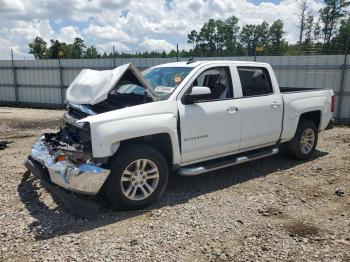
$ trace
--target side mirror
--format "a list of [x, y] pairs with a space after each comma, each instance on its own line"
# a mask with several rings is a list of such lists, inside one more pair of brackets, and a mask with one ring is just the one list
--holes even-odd
[[211, 95], [211, 91], [210, 88], [202, 86], [194, 86], [190, 94], [185, 94], [184, 99], [184, 103], [187, 104], [192, 104], [198, 101], [203, 100], [210, 99]]

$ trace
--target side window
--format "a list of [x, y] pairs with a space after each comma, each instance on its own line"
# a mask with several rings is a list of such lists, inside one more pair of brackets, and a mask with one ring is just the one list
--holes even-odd
[[[233, 96], [232, 82], [229, 69], [228, 67], [217, 67], [208, 69], [203, 72], [193, 81], [192, 86], [208, 87], [212, 94], [203, 101], [222, 100], [232, 98]], [[192, 88], [191, 87], [189, 91], [190, 93]]]
[[265, 68], [243, 67], [238, 67], [238, 71], [241, 83], [243, 95], [243, 97], [258, 96], [265, 95], [273, 93], [273, 91], [269, 75], [266, 69]]

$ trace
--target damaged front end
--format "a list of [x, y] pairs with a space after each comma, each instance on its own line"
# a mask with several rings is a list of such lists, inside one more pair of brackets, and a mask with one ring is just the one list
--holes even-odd
[[[49, 180], [53, 183], [70, 191], [93, 195], [99, 192], [108, 176], [110, 170], [105, 167], [108, 156], [94, 160], [91, 139], [90, 125], [88, 121], [84, 121], [85, 118], [102, 113], [140, 104], [157, 101], [148, 83], [134, 65], [130, 64], [125, 64], [114, 69], [101, 71], [86, 69], [82, 70], [70, 85], [66, 94], [66, 99], [68, 106], [68, 110], [63, 117], [65, 124], [58, 133], [45, 134], [38, 139], [32, 147], [32, 151], [26, 163], [27, 168], [34, 174], [43, 168], [49, 175]], [[135, 93], [136, 91], [141, 89], [142, 93]], [[125, 92], [120, 92], [121, 88]]]
[[66, 189], [71, 191], [85, 194], [94, 195], [99, 192], [108, 176], [110, 171], [102, 167], [102, 163], [96, 163], [92, 157], [90, 128], [88, 122], [81, 123], [68, 112], [64, 114], [65, 126], [57, 133], [48, 133], [43, 135], [33, 144], [31, 153], [29, 159], [38, 163], [48, 172], [51, 182]]
[[76, 195], [67, 191], [89, 195], [96, 195], [102, 188], [110, 172], [107, 164], [109, 155], [99, 158], [94, 158], [91, 137], [90, 123], [85, 118], [103, 113], [141, 104], [156, 101], [154, 94], [146, 81], [136, 67], [130, 64], [126, 64], [111, 70], [100, 71], [87, 69], [82, 70], [69, 87], [66, 94], [67, 110], [63, 117], [65, 124], [58, 133], [48, 133], [43, 135], [33, 144], [31, 153], [25, 163], [26, 168], [41, 180], [42, 185], [58, 196], [75, 212], [85, 216], [92, 216], [97, 208]]

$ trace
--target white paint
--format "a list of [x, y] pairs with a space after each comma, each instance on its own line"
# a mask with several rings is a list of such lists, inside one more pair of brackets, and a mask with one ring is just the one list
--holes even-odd
[[140, 81], [144, 87], [150, 89], [146, 80], [144, 80], [137, 68], [133, 65], [129, 63], [118, 67], [112, 70], [106, 70], [100, 71], [88, 69], [83, 69], [70, 85], [66, 93], [67, 101], [72, 104], [89, 104], [93, 105], [107, 99], [108, 93], [111, 91], [126, 72], [127, 70], [131, 70]]
[[[275, 144], [281, 139], [285, 142], [292, 139], [297, 128], [300, 115], [304, 113], [317, 110], [321, 111], [320, 131], [324, 130], [332, 117], [330, 110], [333, 90], [318, 90], [306, 92], [298, 92], [281, 94], [275, 75], [270, 65], [265, 63], [230, 61], [209, 61], [205, 62], [198, 62], [188, 65], [184, 62], [165, 64], [160, 66], [190, 66], [194, 67], [172, 94], [168, 100], [148, 103], [103, 113], [80, 120], [90, 122], [93, 153], [94, 157], [107, 157], [115, 150], [110, 147], [118, 142], [133, 138], [156, 134], [165, 133], [169, 135], [173, 152], [173, 164], [184, 165], [244, 151]], [[205, 70], [220, 66], [226, 66], [230, 69], [234, 93], [234, 97], [230, 99], [186, 105], [182, 104], [182, 98], [196, 77]], [[271, 95], [243, 98], [236, 66], [252, 66], [266, 68], [269, 72], [274, 92]], [[180, 117], [181, 149], [180, 146], [178, 132], [178, 117]]]

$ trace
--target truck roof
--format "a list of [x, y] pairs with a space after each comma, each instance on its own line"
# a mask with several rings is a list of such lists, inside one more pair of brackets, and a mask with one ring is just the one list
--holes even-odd
[[237, 64], [243, 65], [241, 64], [250, 64], [248, 65], [254, 64], [262, 66], [268, 65], [265, 63], [251, 61], [247, 61], [229, 60], [206, 60], [204, 61], [194, 61], [190, 63], [187, 63], [187, 61], [178, 62], [174, 62], [162, 64], [153, 67], [192, 67], [190, 68], [196, 67], [200, 65], [203, 65], [217, 63]]

